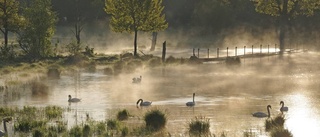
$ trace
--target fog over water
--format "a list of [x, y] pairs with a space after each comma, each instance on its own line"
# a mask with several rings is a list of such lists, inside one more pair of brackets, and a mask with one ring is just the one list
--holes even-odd
[[[250, 131], [254, 132], [259, 136], [266, 136], [264, 129], [264, 123], [265, 119], [254, 118], [251, 114], [258, 111], [267, 112], [266, 105], [272, 105], [271, 116], [274, 117], [281, 112], [279, 102], [284, 101], [285, 105], [289, 107], [289, 111], [285, 114], [286, 118], [285, 126], [295, 137], [314, 136], [320, 136], [320, 93], [318, 92], [320, 79], [320, 75], [319, 71], [320, 65], [318, 61], [320, 53], [316, 52], [301, 52], [299, 53], [285, 54], [281, 60], [278, 56], [272, 56], [260, 58], [242, 58], [242, 62], [240, 66], [228, 66], [223, 63], [209, 63], [194, 65], [168, 65], [164, 67], [152, 68], [144, 67], [133, 73], [110, 76], [103, 73], [104, 66], [97, 66], [98, 70], [94, 73], [90, 73], [80, 69], [71, 74], [61, 76], [60, 80], [47, 80], [43, 82], [49, 86], [49, 95], [42, 97], [32, 96], [31, 92], [29, 88], [20, 89], [25, 94], [15, 98], [2, 99], [3, 104], [7, 106], [17, 106], [21, 107], [25, 105], [40, 106], [57, 105], [68, 109], [63, 118], [67, 119], [69, 127], [75, 124], [85, 121], [87, 113], [93, 120], [103, 120], [115, 118], [117, 112], [122, 109], [126, 109], [134, 116], [127, 122], [134, 125], [134, 123], [143, 124], [142, 117], [148, 110], [156, 108], [164, 111], [168, 117], [167, 131], [174, 136], [187, 135], [188, 123], [197, 116], [203, 116], [210, 119], [210, 132], [218, 135], [224, 131], [228, 136], [242, 136], [245, 131]], [[137, 108], [136, 101], [141, 98], [153, 102], [151, 107]], [[69, 104], [66, 99], [69, 94], [82, 99], [81, 103], [75, 103]], [[192, 100], [192, 93], [196, 93], [195, 99], [196, 107], [187, 107], [185, 103]], [[142, 83], [138, 84], [132, 84], [132, 78], [142, 75]]]

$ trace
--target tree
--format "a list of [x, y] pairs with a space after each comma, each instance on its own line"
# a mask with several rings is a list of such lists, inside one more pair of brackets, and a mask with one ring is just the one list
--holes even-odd
[[1, 49], [1, 53], [5, 54], [9, 54], [8, 53], [10, 49], [8, 46], [8, 36], [9, 32], [16, 32], [19, 27], [21, 20], [20, 22], [20, 17], [18, 14], [19, 6], [19, 2], [14, 0], [0, 0], [0, 30], [3, 34], [4, 38], [4, 45]]
[[23, 15], [25, 19], [25, 24], [26, 26], [19, 35], [19, 44], [23, 51], [29, 56], [33, 59], [41, 58], [44, 57], [48, 57], [52, 55], [51, 40], [55, 30], [55, 24], [57, 20], [56, 13], [51, 10], [51, 0], [34, 0], [30, 2], [26, 2], [26, 7], [23, 8]]
[[280, 51], [281, 55], [284, 51], [285, 47], [285, 40], [284, 42], [287, 32], [287, 31], [291, 29], [290, 22], [291, 20], [300, 15], [305, 16], [309, 16], [313, 15], [314, 11], [319, 8], [320, 1], [318, 0], [252, 0], [255, 2], [256, 10], [257, 12], [270, 15], [278, 18], [279, 36], [280, 47]]
[[162, 0], [106, 0], [105, 6], [105, 10], [107, 14], [111, 14], [110, 25], [113, 31], [118, 32], [126, 32], [130, 33], [134, 32], [134, 56], [138, 55], [137, 54], [137, 37], [138, 31], [155, 32], [163, 30], [167, 28], [168, 24], [165, 19], [165, 17], [162, 13], [164, 6], [162, 6]]

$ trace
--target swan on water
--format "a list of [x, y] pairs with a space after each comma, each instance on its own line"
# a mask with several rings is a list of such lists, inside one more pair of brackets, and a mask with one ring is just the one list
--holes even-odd
[[69, 99], [68, 98], [68, 102], [80, 102], [81, 100], [82, 99], [76, 98], [72, 98], [71, 95], [68, 95]]
[[135, 77], [131, 80], [133, 80], [132, 83], [141, 83], [142, 77], [142, 76], [138, 77]]
[[148, 101], [143, 101], [143, 99], [139, 99], [136, 104], [137, 104], [138, 106], [140, 101], [140, 106], [150, 106], [152, 102]]
[[286, 107], [284, 106], [284, 102], [282, 101], [280, 101], [281, 108], [280, 109], [281, 112], [286, 111], [288, 111], [288, 107]]
[[270, 113], [271, 105], [268, 105], [267, 108], [268, 114], [262, 112], [258, 112], [251, 114], [255, 117], [261, 118], [266, 117], [270, 117]]
[[194, 102], [195, 94], [194, 92], [193, 95], [193, 101], [192, 102], [188, 102], [187, 101], [186, 106], [195, 106], [195, 100]]

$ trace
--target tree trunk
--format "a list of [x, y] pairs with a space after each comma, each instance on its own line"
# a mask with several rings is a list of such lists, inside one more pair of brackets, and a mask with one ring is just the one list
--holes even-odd
[[134, 56], [137, 56], [137, 32], [139, 31], [135, 30], [134, 43]]
[[152, 44], [150, 50], [150, 51], [154, 51], [155, 49], [157, 38], [157, 32], [153, 32], [152, 35]]

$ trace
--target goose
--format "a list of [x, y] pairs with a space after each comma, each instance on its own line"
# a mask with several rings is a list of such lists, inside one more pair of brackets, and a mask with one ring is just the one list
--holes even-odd
[[286, 107], [284, 106], [284, 102], [282, 101], [280, 101], [281, 108], [280, 109], [281, 112], [286, 111], [288, 111], [288, 107]]
[[270, 117], [270, 113], [271, 105], [268, 105], [267, 108], [268, 114], [262, 112], [258, 112], [251, 114], [255, 117], [261, 118], [266, 117]]
[[4, 131], [1, 130], [0, 133], [0, 137], [3, 137], [7, 135], [7, 128], [6, 123], [12, 120], [12, 118], [10, 117], [6, 118], [3, 118], [3, 121]]
[[193, 101], [192, 102], [188, 102], [187, 101], [186, 106], [195, 106], [195, 100], [194, 102], [195, 94], [194, 92], [193, 95]]
[[68, 102], [80, 102], [81, 100], [82, 99], [76, 98], [72, 98], [71, 95], [68, 95], [69, 99], [68, 98]]
[[141, 83], [142, 77], [142, 76], [138, 77], [134, 77], [132, 80], [134, 81], [131, 83]]
[[140, 106], [150, 106], [152, 102], [148, 101], [143, 101], [143, 99], [139, 99], [136, 104], [138, 105], [140, 101]]

